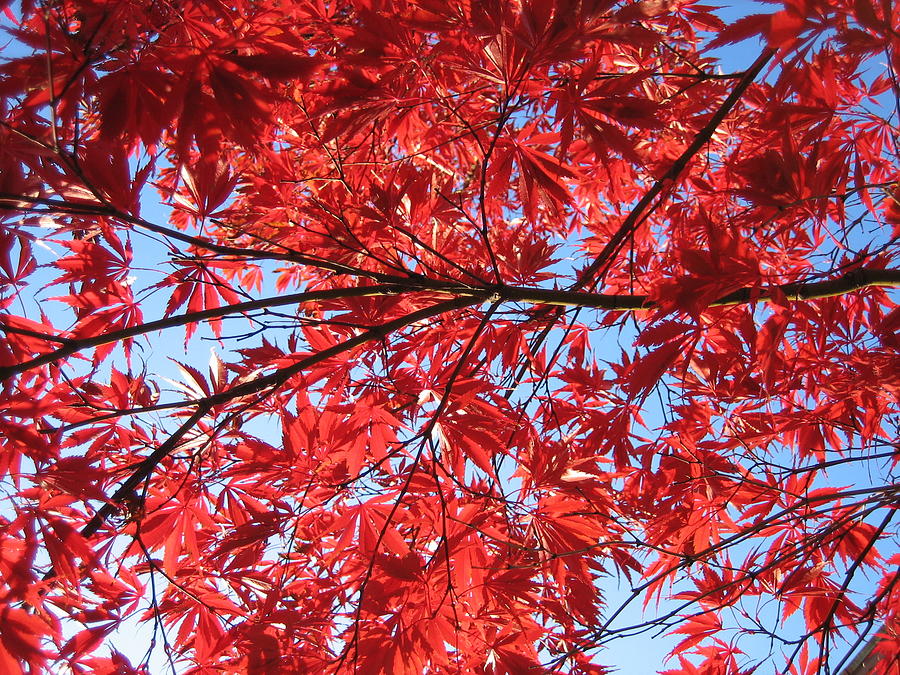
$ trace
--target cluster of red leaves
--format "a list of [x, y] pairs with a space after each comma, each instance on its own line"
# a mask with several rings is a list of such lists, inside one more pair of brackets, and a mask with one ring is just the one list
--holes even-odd
[[[0, 461], [0, 670], [10, 673], [66, 668], [77, 673], [146, 673], [111, 646], [123, 620], [154, 625], [160, 651], [184, 673], [605, 673], [603, 646], [624, 637], [668, 629], [679, 638], [668, 673], [749, 673], [769, 661], [781, 672], [815, 673], [840, 661], [839, 640], [860, 644], [881, 625], [879, 673], [896, 673], [900, 606], [895, 527], [900, 314], [885, 287], [898, 286], [897, 5], [880, 0], [802, 0], [725, 25], [712, 8], [686, 0], [466, 0], [237, 0], [0, 2], [17, 55], [0, 63]], [[163, 377], [173, 347], [200, 334], [219, 343], [208, 370], [177, 362], [180, 380]], [[761, 48], [740, 67], [714, 57], [737, 42]], [[631, 603], [659, 607], [630, 627], [621, 618]], [[169, 210], [148, 214], [154, 189]]]

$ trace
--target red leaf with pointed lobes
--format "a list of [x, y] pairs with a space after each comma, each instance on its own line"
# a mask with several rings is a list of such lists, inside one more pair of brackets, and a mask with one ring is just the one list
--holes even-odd
[[676, 361], [683, 352], [685, 341], [683, 339], [670, 341], [655, 348], [647, 354], [636, 359], [623, 374], [621, 380], [621, 385], [624, 391], [631, 397], [640, 399], [647, 395], [658, 383], [665, 373]]
[[737, 19], [729, 24], [711, 41], [710, 46], [714, 48], [737, 43], [752, 37], [760, 35], [767, 31], [771, 25], [771, 15], [763, 14], [752, 14]]
[[770, 16], [770, 22], [767, 32], [769, 47], [784, 48], [792, 44], [807, 23], [802, 7], [796, 7], [793, 2], [785, 2], [786, 9], [778, 12]]
[[717, 634], [722, 630], [722, 625], [717, 616], [709, 614], [700, 614], [702, 615], [689, 617], [687, 624], [673, 631], [674, 633], [687, 635], [675, 648], [674, 653], [685, 651], [695, 646], [707, 638]]
[[48, 658], [48, 654], [40, 646], [41, 638], [51, 633], [51, 628], [37, 616], [28, 613], [24, 610], [6, 607], [0, 613], [0, 662], [9, 673], [25, 673], [20, 664], [27, 664], [30, 672], [38, 672], [42, 669]]

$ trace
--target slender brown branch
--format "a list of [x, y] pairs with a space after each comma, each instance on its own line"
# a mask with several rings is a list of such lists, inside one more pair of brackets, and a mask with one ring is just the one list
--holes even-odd
[[[101, 203], [83, 203], [0, 192], [0, 209], [12, 209], [20, 211], [53, 212], [75, 215], [103, 217], [112, 218], [189, 245], [222, 255], [230, 255], [242, 258], [265, 260], [281, 260], [326, 270], [337, 273], [365, 277], [388, 283], [402, 281], [404, 277], [354, 267], [314, 256], [304, 254], [288, 249], [284, 252], [262, 250], [218, 244], [174, 229], [156, 224]], [[40, 210], [33, 207], [45, 207]]]
[[139, 464], [132, 473], [119, 487], [108, 502], [102, 506], [81, 530], [81, 535], [87, 538], [95, 534], [110, 516], [118, 510], [118, 505], [127, 499], [141, 483], [149, 477], [161, 461], [177, 447], [184, 436], [206, 415], [216, 406], [281, 385], [302, 371], [372, 340], [382, 339], [394, 331], [423, 320], [482, 302], [485, 297], [464, 297], [445, 301], [410, 313], [402, 317], [371, 328], [352, 338], [300, 360], [296, 363], [259, 378], [240, 384], [225, 391], [191, 402], [197, 409], [158, 447]]
[[[0, 330], [9, 333], [35, 338], [49, 342], [66, 345], [70, 345], [73, 340], [62, 337], [44, 333], [15, 326], [9, 324], [3, 323], [3, 317], [0, 317]], [[0, 369], [0, 380], [3, 380], [2, 369]]]
[[304, 292], [231, 304], [209, 309], [176, 315], [84, 339], [67, 339], [58, 337], [41, 335], [33, 331], [25, 331], [6, 325], [0, 316], [0, 329], [17, 333], [22, 333], [51, 341], [64, 343], [63, 347], [12, 366], [0, 367], [0, 381], [17, 374], [57, 361], [82, 350], [113, 343], [156, 331], [235, 314], [281, 306], [346, 298], [387, 295], [397, 292], [397, 287], [392, 285], [375, 285], [360, 287]]
[[591, 288], [596, 282], [595, 275], [610, 259], [642, 220], [647, 209], [665, 187], [671, 184], [687, 166], [690, 161], [711, 138], [720, 124], [741, 98], [756, 77], [777, 51], [767, 47], [745, 73], [733, 90], [708, 122], [694, 138], [692, 142], [665, 173], [652, 186], [632, 210], [592, 263], [580, 273], [572, 289]]

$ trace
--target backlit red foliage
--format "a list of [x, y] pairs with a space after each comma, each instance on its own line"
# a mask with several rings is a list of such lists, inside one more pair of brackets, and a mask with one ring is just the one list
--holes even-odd
[[878, 673], [896, 673], [900, 602], [896, 516], [900, 314], [890, 294], [900, 283], [898, 260], [898, 5], [884, 0], [791, 0], [726, 23], [717, 9], [687, 0], [234, 0], [30, 0], [0, 3], [6, 34], [0, 80], [0, 486], [0, 672], [148, 673], [147, 661], [121, 645], [136, 620], [154, 628], [156, 658], [184, 673], [607, 673], [607, 647], [631, 638], [636, 649], [661, 632], [675, 637], [666, 673], [837, 672], [848, 653], [880, 632]]

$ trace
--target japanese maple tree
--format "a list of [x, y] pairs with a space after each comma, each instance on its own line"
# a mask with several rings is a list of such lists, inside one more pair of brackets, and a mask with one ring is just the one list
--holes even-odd
[[897, 673], [900, 632], [897, 462], [900, 316], [889, 289], [899, 286], [900, 7], [888, 0], [797, 0], [754, 7], [730, 24], [712, 7], [685, 0], [203, 0], [30, 0], [2, 4], [5, 52], [0, 68], [0, 486], [0, 671], [147, 673], [146, 658], [118, 651], [122, 621], [152, 624], [156, 649], [177, 673], [606, 673], [605, 647], [665, 633], [678, 637], [666, 673], [837, 672], [856, 648], [878, 635], [879, 673]]

